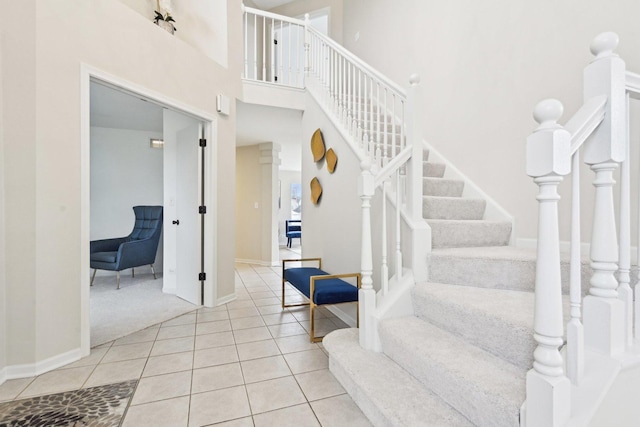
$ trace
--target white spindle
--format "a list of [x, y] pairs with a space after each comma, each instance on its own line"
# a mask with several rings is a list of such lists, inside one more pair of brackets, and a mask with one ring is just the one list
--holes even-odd
[[[248, 13], [245, 12], [244, 15], [244, 73], [243, 77], [245, 78], [249, 78], [248, 73], [248, 41], [249, 37], [248, 30]], [[244, 8], [244, 3], [243, 5], [243, 10]]]
[[370, 350], [374, 349], [375, 343], [375, 321], [374, 317], [375, 311], [375, 293], [373, 286], [372, 274], [373, 270], [371, 224], [371, 199], [375, 192], [374, 177], [371, 171], [371, 164], [368, 160], [364, 160], [360, 165], [362, 171], [359, 183], [359, 192], [362, 203], [362, 235], [361, 258], [361, 271], [362, 277], [361, 284], [361, 288], [359, 292], [359, 305], [360, 327], [359, 335], [360, 341], [360, 345], [364, 348]]
[[266, 17], [262, 17], [262, 25], [263, 29], [262, 42], [262, 74], [260, 79], [258, 80], [265, 81], [266, 81], [266, 47], [267, 43], [266, 28], [267, 27], [266, 22]]
[[257, 15], [254, 15], [254, 44], [253, 42], [254, 48], [254, 58], [253, 62], [254, 68], [254, 77], [257, 81], [258, 79], [258, 67], [257, 69], [258, 63], [257, 53], [258, 51], [258, 44], [257, 40], [258, 38], [257, 34], [258, 32], [257, 19]]
[[626, 345], [631, 347], [633, 339], [633, 292], [630, 286], [631, 253], [631, 239], [630, 184], [629, 127], [629, 99], [627, 94], [626, 104], [627, 108], [626, 124], [627, 126], [626, 160], [621, 163], [620, 178], [620, 219], [619, 234], [620, 232], [619, 247], [618, 296], [624, 305], [625, 331]]
[[533, 369], [527, 373], [527, 399], [526, 424], [532, 426], [556, 426], [565, 425], [570, 415], [570, 382], [563, 374], [563, 359], [559, 349], [563, 343], [562, 291], [561, 286], [558, 217], [558, 199], [557, 187], [570, 169], [570, 134], [556, 123], [563, 111], [561, 102], [554, 100], [546, 100], [539, 103], [534, 110], [534, 117], [540, 125], [527, 140], [527, 173], [539, 187], [539, 194], [537, 198], [539, 206], [537, 257], [535, 287], [534, 336], [537, 346], [534, 352]]
[[572, 213], [571, 238], [570, 283], [570, 301], [571, 307], [570, 311], [571, 319], [567, 326], [567, 375], [573, 384], [578, 384], [582, 377], [584, 370], [584, 330], [581, 319], [581, 304], [582, 300], [581, 277], [581, 238], [580, 227], [581, 223], [580, 218], [580, 159], [579, 150], [573, 155], [572, 166]]
[[[270, 80], [272, 83], [276, 82], [276, 77], [277, 73], [276, 66], [277, 45], [273, 39], [269, 41], [271, 47], [270, 70]], [[272, 17], [271, 24], [271, 33], [270, 38], [273, 38], [275, 35], [274, 30], [275, 32], [275, 22]]]
[[401, 207], [403, 190], [400, 172], [400, 169], [397, 169], [395, 178], [396, 182], [396, 201], [395, 230], [396, 238], [395, 265], [397, 278], [401, 279], [403, 275], [403, 264], [402, 247], [401, 224]]
[[388, 280], [389, 272], [387, 256], [387, 237], [388, 233], [387, 220], [387, 186], [386, 182], [382, 184], [382, 223], [381, 262], [381, 288], [383, 297], [388, 293]]

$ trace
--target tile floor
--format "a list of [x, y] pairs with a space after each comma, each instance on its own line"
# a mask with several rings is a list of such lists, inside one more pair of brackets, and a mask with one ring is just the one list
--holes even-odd
[[[368, 421], [328, 369], [328, 357], [321, 344], [311, 344], [308, 337], [309, 315], [307, 307], [281, 310], [280, 301], [280, 269], [246, 264], [236, 264], [236, 288], [237, 300], [217, 308], [203, 308], [92, 349], [91, 355], [74, 363], [34, 378], [10, 380], [0, 386], [0, 402], [108, 384], [134, 379], [140, 380], [122, 424], [126, 427], [161, 426], [179, 427], [204, 426], [370, 426]], [[346, 325], [322, 307], [317, 313], [317, 333], [321, 335]], [[287, 290], [287, 301], [304, 300], [292, 287]]]

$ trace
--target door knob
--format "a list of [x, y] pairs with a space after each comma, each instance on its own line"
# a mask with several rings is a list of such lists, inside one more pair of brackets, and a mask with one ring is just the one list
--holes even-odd
[[173, 219], [172, 224], [179, 225], [180, 221], [179, 223], [179, 220], [174, 220]]

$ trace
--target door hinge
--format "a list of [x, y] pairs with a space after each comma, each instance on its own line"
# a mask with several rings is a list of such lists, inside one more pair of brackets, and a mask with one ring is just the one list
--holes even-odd
[[199, 206], [198, 213], [201, 214], [206, 214], [207, 212], [206, 206]]
[[274, 39], [274, 44], [277, 45], [278, 44], [278, 40], [276, 39]]
[[200, 140], [199, 138], [199, 146], [202, 147], [206, 147], [207, 143], [207, 140], [205, 138], [201, 138]]
[[206, 279], [206, 273], [202, 272], [200, 274], [199, 272], [198, 280], [201, 281], [205, 281]]

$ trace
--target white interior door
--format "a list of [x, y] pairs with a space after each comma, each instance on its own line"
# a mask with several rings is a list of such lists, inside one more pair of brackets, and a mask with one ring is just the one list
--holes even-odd
[[202, 126], [200, 122], [183, 114], [164, 109], [164, 122], [163, 126], [165, 174], [165, 205], [164, 234], [165, 256], [164, 291], [172, 293], [194, 304], [201, 304], [201, 284], [199, 280], [201, 253], [201, 233], [199, 208], [200, 179], [199, 142]]

